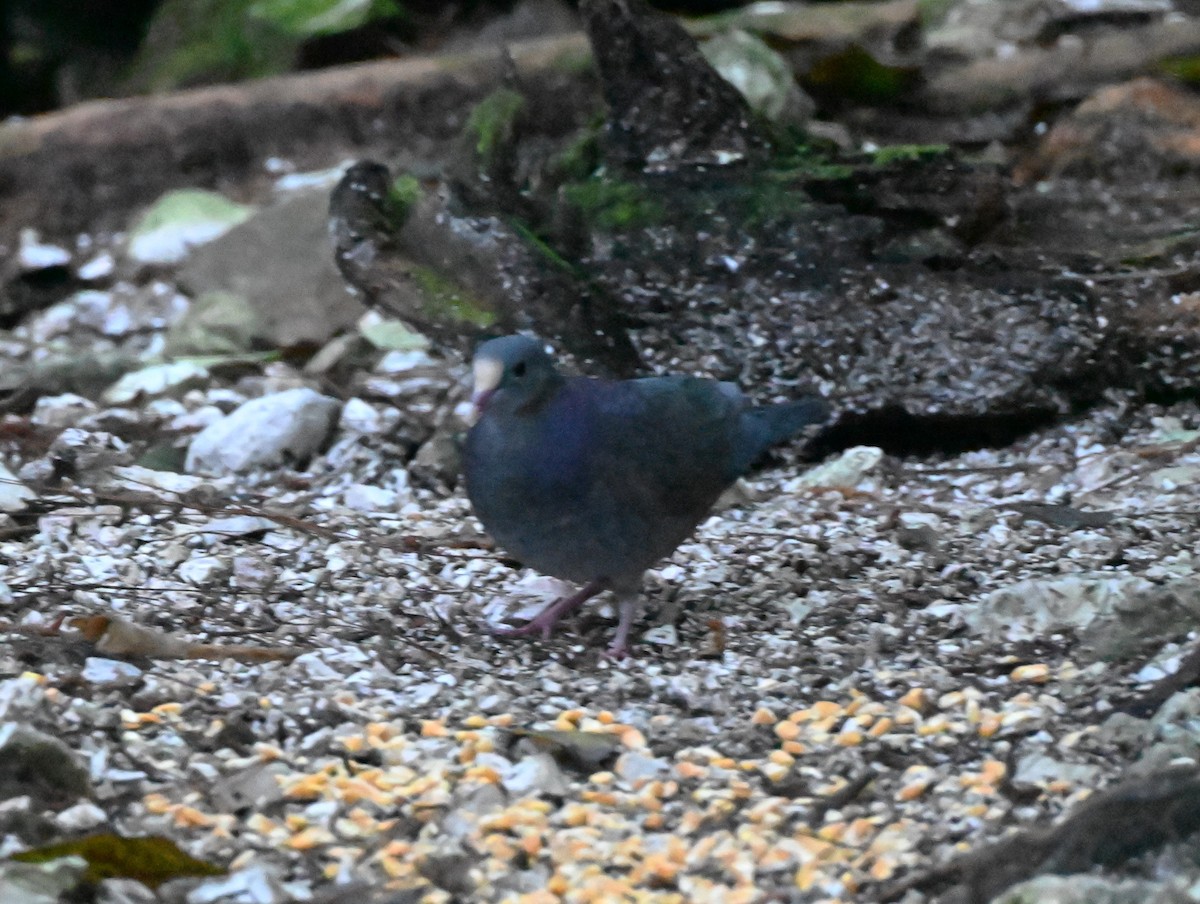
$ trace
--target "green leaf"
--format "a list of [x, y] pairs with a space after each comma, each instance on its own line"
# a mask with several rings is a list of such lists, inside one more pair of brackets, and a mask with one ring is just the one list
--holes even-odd
[[360, 27], [375, 19], [395, 16], [400, 13], [400, 8], [390, 0], [259, 0], [248, 7], [248, 15], [269, 22], [286, 33], [303, 38], [340, 33]]
[[360, 331], [363, 337], [377, 349], [388, 351], [394, 350], [401, 351], [421, 350], [427, 348], [429, 344], [425, 338], [412, 330], [399, 320], [382, 318], [360, 324]]

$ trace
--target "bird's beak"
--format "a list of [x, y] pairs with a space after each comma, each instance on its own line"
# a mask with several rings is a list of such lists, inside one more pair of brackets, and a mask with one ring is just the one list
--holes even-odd
[[500, 384], [503, 374], [503, 364], [499, 361], [492, 358], [475, 359], [473, 367], [472, 422], [477, 421], [481, 415]]

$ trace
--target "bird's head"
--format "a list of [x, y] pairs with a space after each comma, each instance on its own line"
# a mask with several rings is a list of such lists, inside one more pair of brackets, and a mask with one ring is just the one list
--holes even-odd
[[506, 400], [506, 407], [518, 411], [542, 399], [563, 381], [544, 347], [538, 340], [522, 335], [513, 335], [487, 341], [477, 348], [473, 361], [473, 387], [472, 402], [476, 419], [498, 397]]

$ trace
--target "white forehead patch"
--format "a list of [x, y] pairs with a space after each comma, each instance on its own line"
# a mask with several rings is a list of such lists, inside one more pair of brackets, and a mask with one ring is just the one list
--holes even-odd
[[473, 390], [475, 394], [491, 391], [498, 387], [503, 375], [504, 368], [502, 362], [493, 358], [483, 358], [474, 360], [473, 367]]

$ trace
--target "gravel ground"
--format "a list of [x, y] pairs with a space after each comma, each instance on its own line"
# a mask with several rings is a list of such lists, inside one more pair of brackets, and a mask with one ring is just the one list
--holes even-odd
[[[166, 834], [191, 854], [232, 869], [232, 878], [171, 881], [157, 892], [162, 901], [851, 901], [880, 899], [888, 886], [1015, 829], [1043, 824], [1125, 771], [1147, 744], [1167, 737], [1163, 723], [1114, 714], [1128, 696], [1177, 667], [1188, 628], [1162, 623], [1118, 644], [1090, 618], [1102, 586], [1163, 588], [1194, 580], [1199, 410], [1194, 402], [1134, 408], [1121, 399], [1005, 448], [936, 459], [898, 460], [860, 449], [841, 456], [842, 471], [805, 480], [807, 466], [779, 457], [738, 487], [696, 535], [646, 579], [647, 605], [633, 659], [616, 663], [601, 656], [613, 613], [591, 604], [547, 642], [493, 638], [487, 628], [541, 606], [559, 588], [491, 550], [460, 491], [447, 493], [407, 473], [387, 425], [388, 405], [359, 401], [309, 467], [211, 479], [159, 477], [119, 468], [103, 423], [187, 417], [302, 378], [274, 364], [268, 380], [188, 390], [182, 401], [87, 413], [78, 437], [77, 473], [39, 492], [39, 516], [7, 518], [0, 546], [0, 717], [60, 737], [88, 769], [91, 798], [28, 794], [0, 806], [39, 811], [60, 835], [110, 825], [124, 834]], [[114, 657], [62, 621], [95, 614], [116, 618], [196, 644], [250, 644], [293, 660]], [[23, 475], [53, 472], [52, 431], [11, 416], [3, 423], [8, 464]], [[110, 902], [154, 900], [133, 883], [106, 882]], [[27, 846], [9, 826], [2, 853]]]

